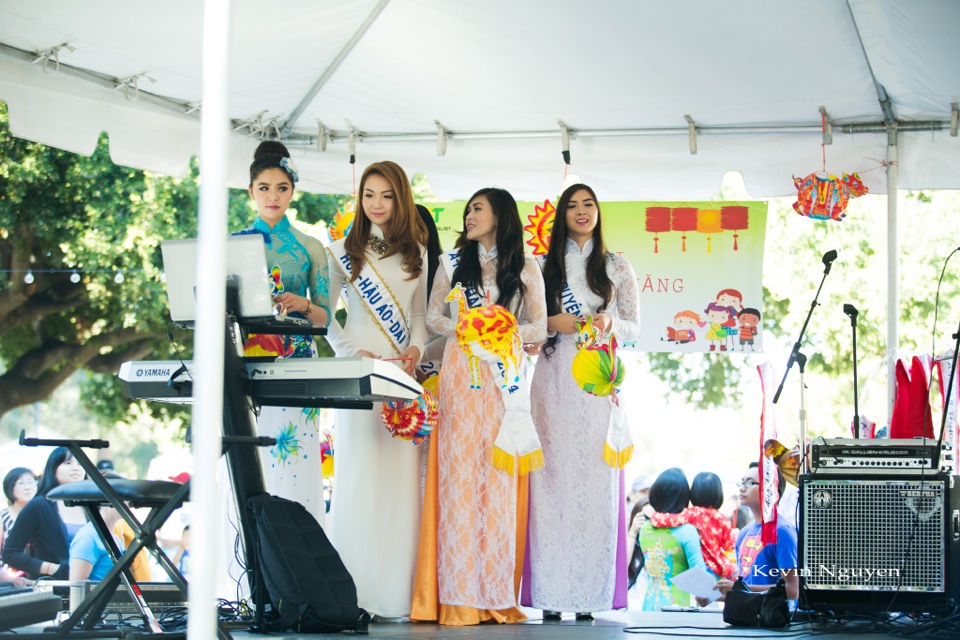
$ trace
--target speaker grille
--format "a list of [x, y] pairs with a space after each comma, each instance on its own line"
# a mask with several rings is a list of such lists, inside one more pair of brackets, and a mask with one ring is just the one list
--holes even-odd
[[941, 480], [871, 480], [813, 479], [803, 484], [803, 536], [801, 569], [806, 588], [875, 591], [945, 592], [944, 544], [944, 512], [945, 482]]

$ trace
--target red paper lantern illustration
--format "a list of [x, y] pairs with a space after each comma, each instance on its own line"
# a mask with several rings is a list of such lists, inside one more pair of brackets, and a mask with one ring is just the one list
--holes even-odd
[[698, 211], [697, 222], [697, 230], [698, 232], [707, 234], [707, 253], [712, 253], [712, 241], [711, 234], [722, 232], [721, 219], [721, 210], [703, 209]]
[[654, 252], [658, 254], [658, 233], [670, 231], [670, 207], [646, 207], [646, 218], [645, 227], [647, 232], [655, 234], [655, 247]]
[[686, 233], [697, 230], [697, 209], [692, 207], [679, 207], [672, 209], [671, 213], [672, 219], [671, 223], [674, 230], [683, 232], [682, 239], [682, 251], [686, 252], [686, 241], [687, 237]]
[[724, 230], [733, 230], [734, 246], [734, 251], [738, 250], [738, 235], [736, 231], [749, 229], [749, 209], [745, 206], [725, 206], [721, 208], [721, 225]]

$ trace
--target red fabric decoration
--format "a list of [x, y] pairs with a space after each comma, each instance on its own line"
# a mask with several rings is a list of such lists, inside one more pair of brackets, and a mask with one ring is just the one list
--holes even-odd
[[909, 373], [907, 371], [904, 359], [899, 359], [895, 365], [896, 387], [896, 394], [890, 428], [890, 438], [934, 437], [931, 411], [929, 401], [929, 379], [930, 373], [929, 356], [913, 356]]

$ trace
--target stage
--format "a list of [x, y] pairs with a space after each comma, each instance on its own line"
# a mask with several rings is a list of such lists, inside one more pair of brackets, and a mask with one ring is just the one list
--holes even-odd
[[[858, 619], [843, 623], [832, 622], [828, 624], [796, 622], [785, 628], [772, 630], [735, 628], [724, 624], [720, 610], [643, 612], [639, 611], [615, 611], [596, 614], [593, 622], [575, 621], [572, 614], [565, 614], [561, 622], [543, 622], [538, 610], [524, 609], [530, 618], [527, 622], [510, 625], [487, 624], [470, 627], [454, 627], [423, 623], [371, 623], [368, 637], [420, 640], [446, 638], [469, 640], [536, 638], [544, 639], [603, 640], [635, 638], [704, 637], [731, 638], [797, 638], [816, 637], [828, 640], [846, 638], [853, 634], [866, 640], [889, 638], [893, 630], [922, 632], [913, 621], [889, 621], [881, 625]], [[266, 637], [285, 640], [350, 637], [345, 634], [314, 634], [278, 633], [265, 636], [234, 628], [228, 631], [233, 638], [246, 639]], [[18, 633], [40, 633], [46, 624], [17, 629]], [[956, 632], [951, 635], [941, 629], [944, 635], [934, 636], [917, 633], [917, 637], [958, 637]], [[0, 637], [17, 638], [10, 632], [0, 632]]]

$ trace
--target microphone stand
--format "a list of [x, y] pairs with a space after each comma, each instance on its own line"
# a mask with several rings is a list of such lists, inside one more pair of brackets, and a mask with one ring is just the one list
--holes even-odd
[[[960, 355], [960, 325], [956, 333], [952, 335], [955, 341], [948, 386], [945, 389], [946, 400], [941, 418], [941, 427], [936, 449], [937, 463], [936, 468], [940, 467], [940, 458], [944, 437], [946, 431], [948, 414], [955, 415], [955, 411], [950, 411], [951, 405], [957, 401], [953, 394], [955, 376], [958, 365], [958, 355]], [[956, 460], [956, 454], [953, 454], [953, 460]], [[954, 443], [955, 448], [958, 443]]]
[[823, 277], [812, 302], [806, 318], [803, 324], [799, 335], [793, 347], [782, 379], [773, 399], [773, 404], [777, 403], [782, 392], [787, 377], [791, 368], [796, 361], [800, 352], [801, 342], [813, 312], [818, 303], [817, 300], [827, 275], [830, 273], [832, 262], [837, 258], [837, 250], [832, 250], [823, 255], [822, 261], [825, 266], [823, 273]]
[[796, 361], [800, 370], [801, 400], [800, 413], [800, 435], [801, 463], [804, 467], [808, 464], [807, 455], [806, 432], [806, 415], [803, 377], [805, 364], [807, 359], [805, 355], [800, 352], [801, 343], [812, 314], [818, 303], [817, 301], [827, 276], [830, 272], [832, 264], [837, 256], [837, 250], [832, 250], [823, 255], [822, 261], [824, 266], [823, 276], [798, 337], [794, 344], [782, 379], [771, 403], [776, 404], [782, 392], [787, 377], [792, 366]]
[[805, 395], [804, 372], [805, 366], [807, 359], [803, 353], [797, 352], [796, 360], [800, 374], [800, 408], [798, 413], [800, 426], [801, 468], [804, 473], [809, 473], [809, 460], [806, 454], [806, 420], [807, 414], [805, 406]]
[[846, 314], [851, 318], [853, 354], [853, 371], [854, 393], [854, 400], [855, 410], [853, 426], [853, 435], [854, 439], [859, 439], [860, 435], [860, 418], [858, 402], [858, 384], [857, 361], [857, 322], [858, 310], [850, 304], [844, 304], [843, 309]]

